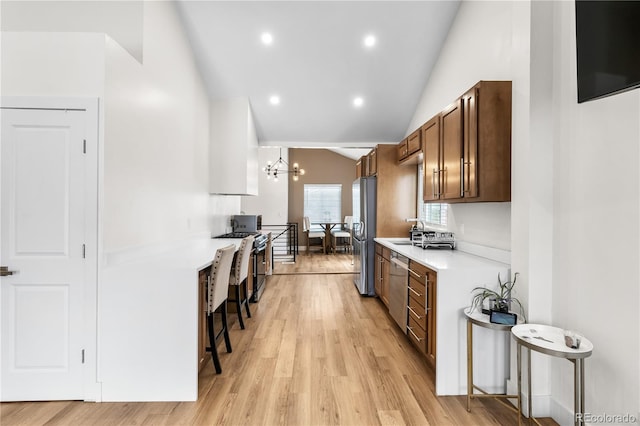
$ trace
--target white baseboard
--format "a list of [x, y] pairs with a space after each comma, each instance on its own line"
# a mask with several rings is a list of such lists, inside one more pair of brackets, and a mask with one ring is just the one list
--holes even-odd
[[[551, 395], [532, 395], [532, 399], [533, 417], [552, 417], [551, 404]], [[523, 386], [521, 397], [522, 413], [524, 415], [529, 412], [528, 405], [528, 395], [526, 387]], [[517, 380], [509, 379], [507, 381], [507, 391], [511, 394], [517, 394]], [[510, 400], [514, 405], [516, 400]], [[562, 425], [565, 423], [559, 423]]]

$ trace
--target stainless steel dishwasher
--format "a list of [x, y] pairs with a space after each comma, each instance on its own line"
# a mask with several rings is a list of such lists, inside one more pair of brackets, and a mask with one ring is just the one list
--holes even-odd
[[389, 311], [391, 315], [400, 327], [402, 331], [406, 334], [408, 293], [407, 287], [408, 283], [408, 268], [409, 258], [392, 251], [390, 261], [389, 294]]

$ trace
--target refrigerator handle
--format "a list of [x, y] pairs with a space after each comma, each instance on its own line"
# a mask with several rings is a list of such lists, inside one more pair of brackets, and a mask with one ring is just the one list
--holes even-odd
[[366, 232], [365, 223], [362, 221], [360, 221], [360, 239], [361, 239], [367, 235]]

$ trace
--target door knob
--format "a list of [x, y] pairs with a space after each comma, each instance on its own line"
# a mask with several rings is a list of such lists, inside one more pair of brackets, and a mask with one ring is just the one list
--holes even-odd
[[9, 276], [15, 274], [13, 273], [17, 273], [17, 271], [9, 271], [7, 266], [1, 266], [0, 269], [0, 277], [5, 276]]

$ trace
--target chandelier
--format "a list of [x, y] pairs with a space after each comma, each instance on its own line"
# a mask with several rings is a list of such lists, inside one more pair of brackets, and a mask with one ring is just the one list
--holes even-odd
[[279, 159], [275, 162], [268, 161], [266, 165], [263, 170], [267, 173], [267, 179], [269, 179], [273, 176], [275, 182], [277, 182], [279, 174], [292, 174], [293, 181], [298, 181], [299, 177], [300, 176], [305, 174], [305, 171], [299, 167], [298, 163], [294, 163], [291, 170], [289, 170], [289, 166], [287, 162], [283, 159], [281, 153], [282, 149], [280, 147], [280, 152]]

